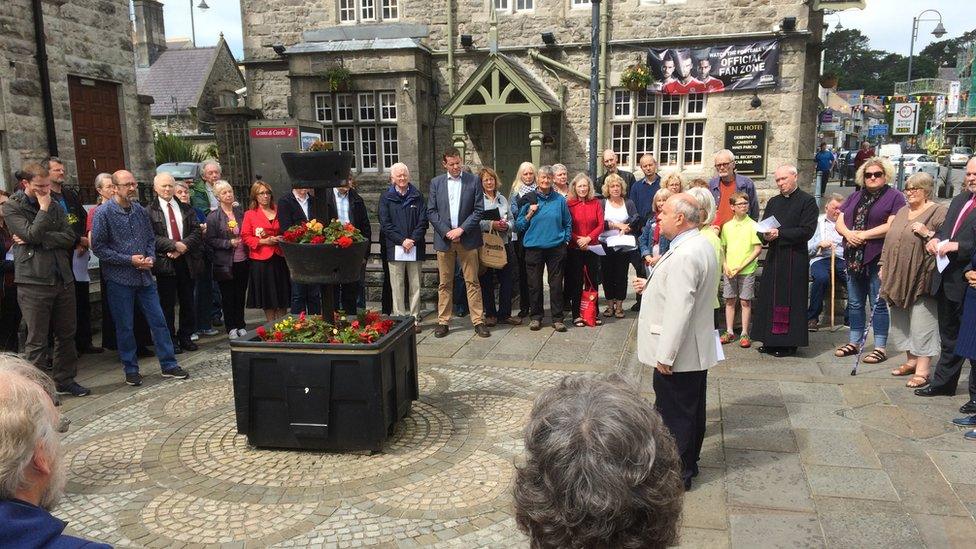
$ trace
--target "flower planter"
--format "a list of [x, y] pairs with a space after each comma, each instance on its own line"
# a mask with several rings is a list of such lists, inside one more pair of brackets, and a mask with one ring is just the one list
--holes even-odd
[[352, 163], [352, 153], [347, 151], [306, 151], [304, 152], [281, 152], [281, 159], [292, 183], [292, 188], [329, 188], [339, 186], [348, 178]]
[[382, 451], [384, 443], [397, 421], [409, 413], [412, 401], [418, 398], [418, 375], [414, 321], [409, 317], [394, 317], [396, 326], [374, 343], [357, 345], [264, 342], [252, 331], [244, 337], [231, 341], [232, 370], [237, 432], [246, 435], [249, 444], [255, 447], [337, 451], [352, 450]]
[[363, 262], [369, 247], [369, 241], [357, 242], [346, 248], [325, 244], [308, 244], [283, 241], [279, 243], [283, 252], [292, 277], [295, 281], [305, 284], [338, 284], [354, 282], [359, 279]]

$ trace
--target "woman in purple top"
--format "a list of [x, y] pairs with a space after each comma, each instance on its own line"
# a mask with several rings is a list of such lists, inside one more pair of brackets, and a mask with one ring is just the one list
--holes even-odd
[[889, 326], [889, 315], [885, 301], [878, 298], [880, 287], [879, 260], [886, 234], [897, 211], [907, 204], [903, 194], [889, 185], [896, 172], [891, 162], [884, 157], [875, 157], [868, 160], [856, 171], [856, 182], [861, 189], [851, 194], [841, 206], [842, 215], [838, 219], [836, 225], [837, 231], [844, 239], [844, 253], [848, 274], [848, 313], [850, 321], [849, 343], [835, 350], [835, 356], [842, 357], [856, 355], [866, 338], [866, 300], [874, 310], [873, 316], [874, 342], [875, 349], [864, 357], [864, 362], [872, 365], [888, 359], [885, 350]]

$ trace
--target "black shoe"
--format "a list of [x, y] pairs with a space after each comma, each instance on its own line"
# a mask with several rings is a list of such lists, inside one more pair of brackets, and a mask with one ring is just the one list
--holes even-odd
[[630, 307], [630, 311], [635, 312], [639, 311], [641, 306], [641, 305], [640, 301], [636, 302]]
[[776, 349], [771, 353], [775, 357], [780, 358], [792, 356], [796, 354], [796, 347], [781, 347]]
[[184, 353], [184, 349], [182, 347], [179, 343], [174, 342], [173, 344], [174, 352], [175, 355], [183, 354]]
[[187, 379], [189, 377], [189, 373], [177, 366], [176, 368], [169, 370], [163, 371], [161, 375], [165, 378]]
[[72, 382], [66, 385], [59, 385], [55, 388], [58, 395], [71, 395], [77, 397], [83, 397], [91, 394], [91, 390], [82, 386], [76, 382]]
[[[475, 333], [480, 337], [485, 338], [490, 337], [490, 332], [487, 326], [483, 323], [475, 326]], [[436, 337], [436, 332], [435, 335]]]
[[196, 344], [187, 338], [187, 339], [180, 341], [179, 345], [183, 350], [191, 352], [198, 350], [200, 348]]
[[971, 400], [960, 407], [959, 412], [965, 414], [976, 414], [976, 400]]
[[214, 317], [211, 322], [212, 326], [218, 327], [224, 325], [223, 321], [221, 317]]
[[106, 350], [101, 347], [97, 347], [89, 345], [89, 346], [78, 350], [78, 354], [97, 354], [102, 353]]
[[691, 478], [687, 478], [689, 479], [684, 480], [684, 488], [686, 492], [690, 491], [692, 486], [692, 482]]
[[442, 338], [447, 335], [449, 331], [449, 326], [442, 324], [438, 324], [435, 328], [433, 334], [435, 338]]
[[955, 390], [950, 391], [942, 387], [935, 387], [929, 384], [929, 386], [913, 390], [916, 396], [930, 397], [935, 396], [952, 396], [955, 394]]
[[147, 347], [137, 347], [136, 353], [137, 357], [141, 358], [145, 358], [155, 356], [155, 354], [152, 350]]
[[132, 386], [139, 386], [142, 384], [143, 378], [140, 373], [136, 372], [137, 373], [125, 373], [125, 384]]
[[757, 351], [761, 354], [772, 354], [775, 349], [774, 348], [763, 345], [763, 346], [758, 347]]

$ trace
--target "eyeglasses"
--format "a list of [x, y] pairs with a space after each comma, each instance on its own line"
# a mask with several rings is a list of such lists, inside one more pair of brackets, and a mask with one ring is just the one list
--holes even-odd
[[885, 173], [884, 171], [881, 171], [877, 172], [864, 172], [864, 179], [880, 178], [884, 178], [885, 177]]
[[724, 162], [722, 163], [718, 163], [714, 164], [715, 168], [723, 168], [731, 166], [734, 162]]
[[923, 190], [919, 187], [906, 187], [904, 190], [905, 194], [906, 193], [914, 191], [918, 191]]
[[734, 203], [733, 206], [747, 206], [748, 204], [748, 202], [736, 202], [738, 203]]
[[272, 193], [268, 191], [262, 191], [257, 193], [258, 196], [262, 195], [266, 195], [270, 196]]

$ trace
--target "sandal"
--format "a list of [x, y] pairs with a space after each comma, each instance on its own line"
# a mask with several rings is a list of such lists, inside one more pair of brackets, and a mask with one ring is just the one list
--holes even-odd
[[582, 318], [576, 318], [573, 322], [574, 326], [579, 327], [585, 327], [586, 325]]
[[603, 312], [603, 316], [609, 318], [613, 316], [614, 312], [612, 306], [607, 306]]
[[870, 353], [863, 357], [862, 361], [866, 364], [877, 364], [885, 361], [887, 358], [885, 351], [880, 349], [873, 349]]
[[720, 337], [720, 341], [722, 344], [726, 344], [730, 343], [735, 340], [735, 335], [730, 332], [726, 332]]
[[918, 375], [913, 375], [906, 384], [906, 387], [914, 389], [925, 387], [930, 383], [927, 377]]
[[622, 302], [618, 302], [615, 304], [614, 315], [615, 317], [619, 319], [625, 318], [625, 314], [622, 308]]
[[914, 374], [916, 370], [915, 366], [908, 363], [904, 363], [897, 368], [892, 370], [891, 373], [892, 376], [904, 376]]
[[603, 325], [603, 321], [599, 318], [596, 318], [595, 323], [596, 326], [601, 326]]
[[855, 355], [858, 353], [858, 349], [854, 344], [849, 343], [845, 345], [836, 349], [834, 353], [836, 357], [846, 357]]

